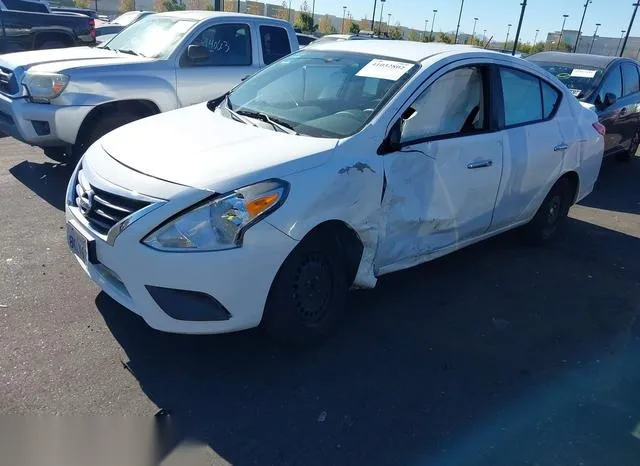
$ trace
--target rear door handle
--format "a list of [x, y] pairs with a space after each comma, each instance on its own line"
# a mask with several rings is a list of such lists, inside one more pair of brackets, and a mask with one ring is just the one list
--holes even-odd
[[564, 151], [568, 149], [569, 147], [568, 145], [563, 143], [564, 144], [560, 144], [554, 147], [554, 151]]
[[469, 163], [467, 166], [468, 169], [476, 169], [480, 168], [489, 167], [493, 164], [492, 160], [480, 160], [482, 161], [477, 161]]

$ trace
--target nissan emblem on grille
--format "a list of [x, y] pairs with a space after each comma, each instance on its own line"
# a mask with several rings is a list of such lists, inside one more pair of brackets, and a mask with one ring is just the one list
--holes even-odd
[[93, 202], [94, 192], [90, 188], [88, 189], [83, 188], [79, 183], [78, 185], [79, 190], [78, 196], [76, 200], [77, 205], [79, 209], [84, 216], [87, 216], [90, 212], [93, 206]]

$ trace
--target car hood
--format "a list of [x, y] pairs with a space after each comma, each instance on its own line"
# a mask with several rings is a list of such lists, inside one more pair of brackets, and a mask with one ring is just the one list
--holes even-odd
[[127, 167], [152, 177], [174, 183], [217, 192], [224, 192], [265, 179], [282, 177], [323, 164], [332, 156], [338, 140], [292, 135], [267, 128], [255, 127], [239, 122], [208, 109], [205, 103], [161, 114], [128, 124], [104, 136], [99, 143], [107, 154]]
[[74, 68], [102, 63], [106, 60], [110, 60], [119, 62], [135, 62], [146, 61], [148, 59], [107, 49], [95, 47], [71, 47], [69, 48], [31, 51], [13, 53], [0, 55], [0, 66], [12, 70], [26, 71], [28, 69], [34, 68], [41, 71], [56, 72]]

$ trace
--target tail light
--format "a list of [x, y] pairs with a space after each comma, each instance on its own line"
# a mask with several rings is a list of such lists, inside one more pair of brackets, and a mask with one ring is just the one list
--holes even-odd
[[96, 40], [96, 36], [95, 21], [92, 17], [90, 20], [89, 18], [89, 36], [94, 40]]
[[601, 136], [605, 136], [606, 132], [606, 129], [604, 125], [599, 122], [593, 123], [593, 127]]

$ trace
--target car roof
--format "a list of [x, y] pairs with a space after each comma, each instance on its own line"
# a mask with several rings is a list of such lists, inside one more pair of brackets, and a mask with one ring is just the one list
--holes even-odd
[[218, 17], [230, 19], [241, 18], [245, 20], [258, 18], [261, 21], [267, 21], [287, 24], [286, 21], [273, 18], [240, 13], [216, 11], [194, 10], [185, 10], [181, 11], [172, 11], [160, 13], [156, 15], [167, 16], [189, 20], [201, 21], [212, 18], [218, 18]]
[[350, 52], [381, 56], [415, 62], [420, 62], [430, 57], [441, 53], [454, 52], [467, 53], [476, 51], [478, 54], [485, 53], [493, 53], [486, 50], [467, 45], [451, 45], [439, 43], [425, 43], [408, 41], [404, 41], [371, 39], [372, 40], [363, 40], [327, 41], [329, 42], [317, 41], [314, 45], [313, 51], [321, 50], [339, 52]]
[[540, 52], [527, 57], [528, 60], [535, 62], [560, 63], [579, 65], [601, 68], [605, 68], [615, 61], [625, 60], [624, 58], [612, 56], [608, 56], [585, 54], [580, 54], [561, 52]]

